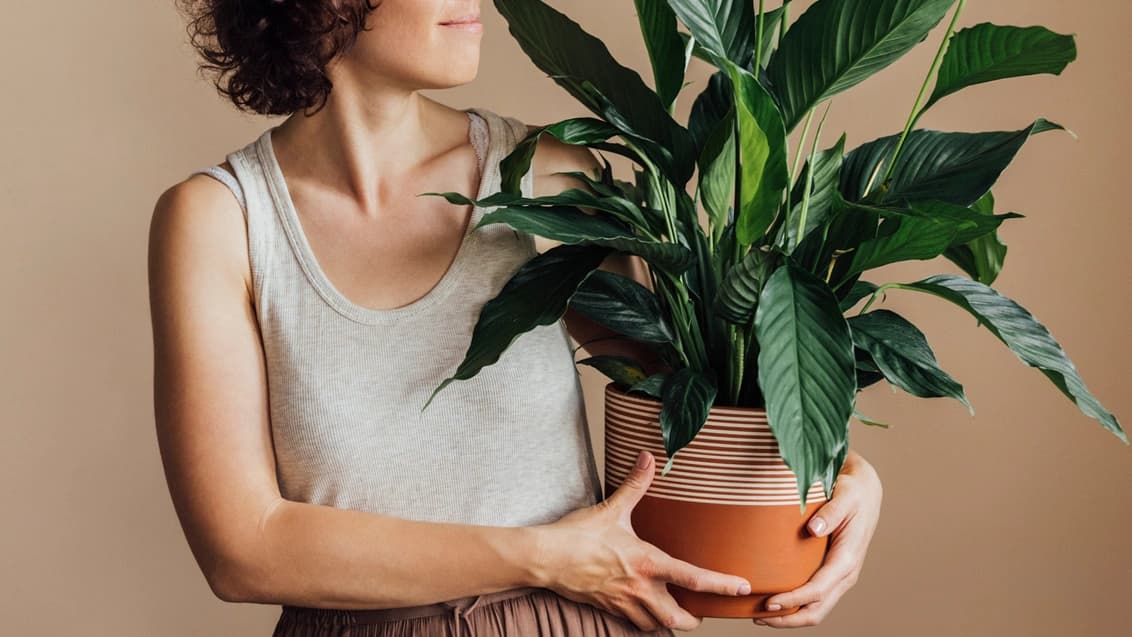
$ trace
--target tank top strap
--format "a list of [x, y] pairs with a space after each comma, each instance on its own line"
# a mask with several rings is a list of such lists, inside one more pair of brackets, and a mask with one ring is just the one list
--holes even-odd
[[[466, 110], [482, 117], [489, 126], [486, 170], [491, 171], [491, 188], [487, 194], [491, 194], [502, 188], [501, 175], [499, 168], [500, 162], [527, 136], [528, 126], [518, 118], [508, 116], [502, 116], [489, 109], [478, 107], [474, 107]], [[533, 171], [529, 170], [520, 181], [520, 193], [526, 197], [533, 197]]]
[[191, 172], [189, 176], [197, 174], [202, 174], [209, 175], [228, 187], [246, 214], [246, 202], [242, 187], [237, 179], [233, 174], [217, 164], [197, 169]]

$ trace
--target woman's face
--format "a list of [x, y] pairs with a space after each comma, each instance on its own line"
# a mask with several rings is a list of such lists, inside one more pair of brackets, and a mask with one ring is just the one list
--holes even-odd
[[373, 81], [391, 84], [413, 90], [445, 88], [467, 83], [475, 78], [478, 68], [483, 27], [479, 20], [480, 0], [383, 0], [369, 15], [367, 25], [369, 29], [359, 33], [355, 45], [343, 54], [339, 62], [345, 71]]

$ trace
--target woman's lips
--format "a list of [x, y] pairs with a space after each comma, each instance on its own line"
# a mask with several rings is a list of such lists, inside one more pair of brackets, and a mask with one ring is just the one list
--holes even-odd
[[483, 26], [478, 15], [467, 15], [448, 21], [440, 23], [440, 25], [449, 28], [478, 32], [483, 30]]

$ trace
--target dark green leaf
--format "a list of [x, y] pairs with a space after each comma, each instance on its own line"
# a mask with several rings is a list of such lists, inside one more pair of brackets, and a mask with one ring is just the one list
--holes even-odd
[[713, 378], [686, 366], [670, 374], [662, 387], [662, 406], [659, 419], [664, 440], [666, 454], [669, 458], [660, 475], [666, 475], [671, 467], [677, 452], [688, 444], [703, 427], [715, 398], [717, 389]]
[[[844, 132], [833, 147], [815, 153], [813, 173], [813, 181], [806, 216], [806, 221], [802, 236], [827, 223], [831, 214], [832, 194], [837, 192], [846, 136]], [[812, 168], [808, 159], [791, 193], [791, 220], [800, 218], [805, 184]], [[792, 222], [785, 225], [789, 245], [797, 245], [799, 241], [797, 224]]]
[[715, 301], [714, 311], [722, 319], [738, 325], [747, 325], [754, 316], [758, 303], [761, 286], [761, 274], [765, 255], [760, 249], [752, 249], [741, 260], [726, 273], [719, 287]]
[[673, 335], [655, 296], [649, 289], [632, 279], [612, 272], [597, 270], [590, 275], [579, 288], [570, 302], [570, 306], [579, 313], [617, 333], [638, 341], [648, 343], [669, 343], [673, 341]]
[[662, 388], [669, 375], [669, 372], [662, 372], [654, 374], [630, 387], [627, 391], [632, 392], [638, 392], [655, 398], [660, 399], [662, 395]]
[[544, 134], [549, 134], [566, 144], [575, 145], [591, 145], [598, 144], [618, 135], [620, 131], [607, 123], [593, 118], [572, 118], [531, 130], [500, 163], [501, 179], [501, 190], [516, 194], [521, 192], [521, 179], [530, 170], [531, 162], [536, 151], [539, 138]]
[[568, 244], [586, 244], [606, 246], [627, 253], [638, 255], [651, 264], [678, 275], [692, 263], [692, 254], [686, 247], [677, 244], [640, 239], [630, 231], [597, 216], [584, 213], [575, 208], [552, 206], [550, 207], [524, 208], [507, 207], [497, 209], [484, 215], [472, 230], [496, 223], [504, 223], [516, 230]]
[[646, 376], [640, 365], [635, 361], [627, 357], [603, 355], [590, 357], [576, 362], [582, 364], [593, 367], [614, 381], [624, 386], [631, 386], [645, 380]]
[[868, 352], [875, 363], [890, 383], [917, 397], [951, 397], [963, 403], [974, 416], [974, 410], [964, 393], [962, 386], [939, 367], [935, 356], [922, 332], [911, 323], [895, 312], [882, 309], [848, 318], [855, 346]]
[[1099, 421], [1103, 427], [1128, 445], [1128, 439], [1114, 415], [1106, 410], [1088, 390], [1077, 370], [1060, 345], [1043, 325], [1036, 320], [1026, 309], [982, 283], [957, 275], [939, 274], [900, 287], [923, 291], [948, 300], [969, 312], [1001, 340], [1027, 365], [1038, 368], [1059, 390], [1074, 402], [1082, 413]]
[[[892, 172], [886, 194], [887, 199], [905, 199], [911, 201], [940, 200], [968, 207], [988, 192], [1031, 135], [1064, 127], [1039, 117], [1032, 125], [1020, 130], [976, 133], [946, 132], [923, 129], [914, 130], [907, 137], [897, 165]], [[885, 171], [900, 135], [891, 135], [865, 144], [846, 155], [841, 174], [841, 192], [847, 201], [861, 201], [880, 184], [875, 183]]]
[[[988, 286], [993, 284], [1002, 270], [1008, 248], [1001, 240], [997, 231], [976, 238], [965, 244], [951, 246], [943, 255], [958, 265], [974, 279]], [[993, 215], [994, 201], [992, 192], [988, 191], [971, 209], [984, 215]]]
[[753, 6], [751, 0], [666, 0], [672, 9], [695, 38], [709, 54], [716, 58], [729, 60], [740, 67], [749, 68], [753, 52], [753, 40], [755, 33], [755, 25]]
[[770, 276], [763, 288], [755, 318], [755, 334], [761, 348], [758, 357], [758, 380], [765, 397], [769, 424], [778, 442], [783, 459], [796, 475], [803, 513], [809, 486], [821, 478], [847, 440], [849, 419], [854, 407], [856, 392], [853, 345], [849, 327], [838, 307], [837, 299], [824, 281], [789, 261]]
[[845, 312], [852, 308], [857, 302], [864, 298], [873, 294], [879, 288], [875, 284], [864, 281], [856, 281], [849, 290], [846, 296], [840, 300], [839, 305], [842, 312]]
[[826, 99], [852, 87], [894, 62], [922, 41], [941, 20], [955, 0], [821, 0], [812, 4], [789, 28], [767, 67], [771, 89], [781, 106], [786, 130], [791, 131], [802, 119], [808, 110]]
[[539, 0], [495, 0], [496, 7], [508, 22], [510, 31], [533, 62], [584, 105], [596, 114], [607, 117], [608, 106], [596, 97], [601, 95], [624, 118], [623, 131], [652, 140], [661, 148], [668, 149], [675, 164], [667, 166], [666, 173], [684, 179], [677, 184], [684, 184], [693, 172], [695, 157], [688, 132], [675, 122], [657, 94], [648, 87], [637, 72], [618, 63], [601, 40], [584, 31], [576, 22]]
[[687, 48], [677, 29], [676, 17], [665, 0], [634, 0], [641, 28], [649, 54], [657, 93], [666, 108], [672, 105], [682, 87], [688, 59]]
[[455, 380], [466, 380], [473, 377], [484, 367], [495, 363], [517, 337], [541, 325], [549, 325], [559, 320], [567, 309], [570, 299], [584, 279], [592, 273], [613, 250], [604, 246], [563, 244], [550, 249], [522, 265], [503, 287], [497, 296], [485, 303], [474, 328], [469, 346], [454, 375], [444, 380], [432, 393], [420, 411], [424, 410], [441, 390]]
[[1020, 27], [981, 23], [955, 33], [949, 43], [946, 54], [941, 64], [933, 94], [922, 110], [926, 110], [938, 100], [969, 86], [1008, 78], [1040, 74], [1059, 75], [1069, 63], [1076, 59], [1077, 52], [1073, 36], [1057, 34], [1042, 26]]

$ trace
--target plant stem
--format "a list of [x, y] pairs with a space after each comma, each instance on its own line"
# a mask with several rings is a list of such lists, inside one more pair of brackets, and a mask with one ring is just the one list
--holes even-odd
[[754, 72], [757, 79], [762, 64], [761, 60], [762, 54], [762, 48], [764, 17], [764, 0], [759, 0], [756, 34], [756, 42]]
[[788, 13], [790, 2], [792, 0], [784, 0], [782, 7], [782, 11], [780, 19], [778, 37], [778, 44], [780, 47], [787, 28]]
[[812, 143], [808, 159], [808, 163], [807, 178], [804, 186], [803, 193], [802, 205], [796, 237], [795, 246], [802, 241], [804, 234], [808, 209], [812, 191], [814, 163], [817, 148], [828, 112], [831, 106], [829, 102], [820, 122]]
[[[966, 4], [966, 0], [959, 0], [958, 4], [946, 33], [937, 51], [931, 67], [922, 84], [904, 128], [895, 148], [893, 155], [881, 180], [882, 188], [888, 180], [892, 173], [904, 143], [909, 133], [921, 114], [920, 108], [926, 92], [928, 84], [935, 75], [952, 36], [959, 16]], [[882, 192], [881, 201], [884, 197]]]

